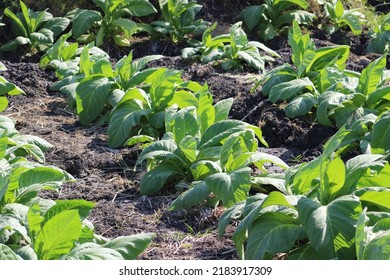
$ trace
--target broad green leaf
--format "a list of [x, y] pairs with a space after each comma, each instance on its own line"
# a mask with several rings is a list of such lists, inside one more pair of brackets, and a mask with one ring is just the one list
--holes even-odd
[[363, 254], [364, 248], [366, 243], [367, 233], [365, 229], [366, 225], [366, 220], [368, 220], [367, 216], [366, 215], [366, 209], [367, 211], [366, 207], [359, 216], [358, 220], [357, 221], [355, 238], [356, 240], [356, 255], [358, 260], [360, 260], [363, 258]]
[[286, 73], [282, 72], [283, 73], [275, 73], [274, 75], [270, 76], [268, 80], [266, 81], [262, 87], [262, 91], [263, 95], [268, 96], [269, 96], [270, 93], [272, 88], [277, 85], [281, 83], [288, 82], [293, 80], [297, 78], [298, 77], [294, 74], [287, 72]]
[[209, 189], [204, 181], [199, 181], [201, 182], [196, 183], [187, 190], [179, 195], [179, 197], [173, 201], [168, 210], [176, 211], [177, 210], [186, 209], [196, 205], [201, 204], [207, 199], [210, 194], [210, 190]]
[[199, 131], [198, 124], [197, 120], [195, 116], [195, 107], [186, 107], [171, 115], [167, 115], [166, 120], [166, 124], [167, 132], [172, 132], [174, 139], [176, 143], [180, 143], [184, 137], [189, 136], [196, 136]]
[[344, 186], [346, 174], [346, 169], [343, 161], [340, 157], [336, 157], [336, 158], [329, 162], [326, 169], [324, 174], [322, 175], [322, 179], [320, 183], [320, 187], [321, 191], [320, 196], [321, 201], [324, 203], [324, 201], [329, 202], [335, 199]]
[[242, 201], [242, 202], [237, 203], [225, 211], [220, 218], [219, 222], [218, 223], [218, 237], [222, 237], [227, 227], [231, 221], [233, 221], [237, 220], [241, 217], [243, 208], [244, 208], [246, 201]]
[[54, 35], [53, 31], [43, 28], [45, 29], [40, 29], [39, 31], [31, 33], [29, 38], [31, 39], [31, 43], [35, 44], [50, 45], [53, 43], [54, 43]]
[[363, 94], [367, 96], [368, 96], [377, 89], [377, 88], [380, 83], [382, 78], [383, 70], [385, 69], [386, 63], [386, 55], [384, 55], [369, 64], [362, 72], [359, 80], [358, 91]]
[[108, 97], [113, 85], [113, 82], [109, 81], [108, 78], [97, 75], [88, 77], [87, 77], [80, 82], [76, 89], [76, 96], [77, 112], [80, 118], [80, 122], [83, 124], [89, 124], [95, 120], [103, 111], [105, 105], [108, 101]]
[[11, 52], [15, 51], [18, 46], [26, 45], [31, 43], [30, 39], [25, 37], [19, 36], [18, 37], [1, 46], [0, 49], [0, 51], [7, 52]]
[[61, 171], [57, 169], [49, 167], [43, 166], [39, 167], [37, 167], [26, 171], [26, 172], [22, 173], [19, 180], [19, 187], [21, 188], [25, 188], [35, 184], [39, 184], [43, 185], [52, 183], [53, 182], [59, 182], [64, 181], [65, 177], [64, 173]]
[[227, 99], [221, 100], [214, 105], [215, 111], [215, 122], [216, 122], [228, 119], [231, 107], [232, 107], [234, 99], [233, 98], [229, 98]]
[[287, 260], [319, 260], [322, 258], [316, 252], [310, 245], [311, 244], [307, 244], [305, 245], [304, 245], [295, 250], [291, 251], [288, 255]]
[[314, 95], [309, 93], [306, 93], [296, 97], [292, 100], [289, 103], [285, 108], [285, 112], [287, 117], [290, 118], [294, 118], [308, 114], [317, 103], [317, 99]]
[[120, 104], [120, 105], [113, 110], [108, 129], [108, 134], [109, 136], [108, 141], [108, 145], [114, 148], [118, 147], [124, 143], [131, 135], [135, 126], [139, 125], [142, 117], [150, 114], [151, 110], [142, 108], [141, 104], [135, 100], [130, 100]]
[[247, 198], [250, 186], [250, 168], [244, 167], [233, 172], [229, 174], [223, 173], [217, 173], [207, 177], [205, 180], [208, 187], [216, 196], [220, 200], [222, 201], [225, 207], [230, 207], [235, 203], [246, 199]]
[[34, 248], [38, 255], [39, 259], [48, 260], [57, 259], [63, 255], [68, 254], [81, 234], [82, 226], [77, 210], [67, 210], [56, 215], [44, 224], [41, 230], [38, 234], [35, 241]]
[[96, 11], [92, 10], [82, 10], [78, 12], [78, 13], [74, 18], [72, 22], [72, 34], [73, 38], [77, 39], [79, 38], [92, 28], [93, 25], [97, 22], [103, 19], [100, 13]]
[[249, 30], [250, 30], [254, 29], [261, 19], [265, 10], [265, 5], [254, 5], [246, 8], [242, 11], [241, 15], [244, 19], [245, 24], [248, 26]]
[[176, 167], [172, 165], [167, 163], [168, 164], [161, 164], [154, 169], [148, 172], [141, 178], [140, 183], [140, 191], [142, 195], [151, 195], [155, 193], [164, 187], [168, 183], [170, 179], [175, 178], [176, 181], [180, 175], [180, 171]]
[[323, 158], [319, 157], [314, 160], [308, 163], [301, 166], [296, 173], [293, 178], [293, 184], [292, 186], [294, 194], [300, 194], [304, 195], [313, 190], [318, 184], [318, 179], [321, 174], [321, 166], [323, 163]]
[[109, 248], [105, 248], [102, 246], [92, 242], [88, 242], [79, 245], [74, 248], [71, 252], [60, 259], [67, 260], [124, 260], [121, 254], [114, 250]]
[[361, 200], [363, 204], [367, 205], [368, 207], [373, 206], [374, 206], [382, 210], [387, 212], [390, 211], [390, 190], [388, 189], [383, 188], [383, 190], [379, 191], [374, 190], [370, 191], [364, 192], [364, 194], [360, 196], [360, 200]]
[[127, 8], [131, 15], [134, 16], [138, 17], [145, 16], [149, 15], [153, 13], [156, 13], [157, 11], [154, 7], [149, 1], [145, 0], [131, 0]]
[[299, 215], [299, 219], [305, 230], [310, 241], [311, 246], [315, 249], [317, 253], [325, 258], [330, 259], [336, 258], [341, 259], [352, 259], [356, 257], [355, 246], [355, 230], [357, 218], [361, 211], [360, 203], [357, 197], [351, 196], [343, 196], [324, 206], [306, 197], [302, 197], [299, 201], [297, 207]]
[[55, 37], [59, 36], [68, 26], [70, 24], [70, 20], [68, 18], [64, 17], [55, 17], [44, 23], [46, 24], [44, 24], [42, 27], [48, 29], [52, 31], [54, 36]]
[[390, 260], [390, 248], [389, 244], [390, 238], [390, 218], [387, 218], [380, 220], [376, 223], [372, 229], [371, 236], [371, 238], [364, 248], [363, 259], [372, 260]]
[[195, 137], [191, 135], [186, 135], [180, 142], [178, 146], [190, 162], [194, 162], [196, 160], [197, 154], [197, 141]]
[[[335, 63], [337, 66], [341, 66], [345, 63], [349, 56], [350, 49], [349, 46], [341, 45], [339, 46], [332, 46], [320, 48], [315, 50], [316, 54], [316, 55], [312, 61], [308, 66], [307, 68], [307, 72], [312, 71], [319, 71], [325, 68], [329, 63], [335, 59], [336, 59]], [[330, 65], [328, 66], [332, 66], [334, 65]]]
[[4, 244], [0, 244], [0, 260], [21, 260], [22, 258], [15, 253], [11, 248]]
[[5, 110], [8, 106], [8, 99], [5, 97], [0, 96], [0, 112]]
[[124, 34], [125, 38], [130, 38], [137, 30], [137, 26], [136, 22], [133, 21], [125, 18], [119, 18], [112, 23], [113, 25], [118, 27], [121, 28], [121, 29]]
[[57, 200], [55, 205], [51, 207], [48, 211], [45, 212], [44, 216], [45, 222], [51, 219], [56, 215], [64, 211], [69, 210], [77, 210], [81, 220], [83, 220], [87, 218], [90, 212], [93, 208], [95, 204], [96, 203], [83, 200]]
[[125, 260], [133, 260], [145, 250], [155, 236], [154, 234], [150, 233], [145, 233], [141, 234], [127, 236], [121, 236], [114, 239], [110, 241], [103, 245], [104, 248], [112, 249], [120, 253]]
[[304, 77], [306, 78], [291, 80], [293, 81], [284, 82], [274, 86], [271, 90], [269, 96], [269, 100], [274, 103], [275, 103], [280, 100], [289, 100], [296, 96], [296, 95], [300, 94], [306, 90], [313, 91], [315, 87], [314, 87], [313, 83], [308, 79], [310, 78]]
[[[362, 31], [362, 25], [358, 16], [351, 12], [347, 12], [341, 17], [340, 22], [342, 22], [348, 25], [352, 32], [355, 36], [361, 35]], [[340, 0], [339, 2], [341, 2]]]
[[383, 154], [384, 153], [389, 150], [390, 150], [390, 112], [387, 112], [380, 116], [379, 120], [374, 124], [372, 132], [371, 149], [373, 153]]
[[268, 254], [273, 255], [279, 253], [288, 253], [294, 246], [297, 241], [304, 239], [306, 235], [304, 230], [297, 220], [282, 213], [274, 213], [270, 212], [262, 215], [254, 221], [248, 232], [247, 247], [245, 254], [245, 259], [250, 260], [261, 260]]

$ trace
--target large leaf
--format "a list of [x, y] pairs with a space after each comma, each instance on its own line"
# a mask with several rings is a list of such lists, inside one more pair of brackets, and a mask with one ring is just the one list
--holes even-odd
[[372, 152], [375, 153], [382, 154], [387, 151], [390, 150], [390, 112], [386, 112], [385, 114], [381, 115], [381, 116], [378, 121], [374, 124], [372, 132], [372, 137], [371, 144]]
[[177, 180], [179, 179], [180, 171], [174, 166], [170, 164], [161, 164], [154, 169], [148, 172], [141, 178], [140, 185], [140, 190], [141, 194], [146, 195], [151, 195], [155, 193], [164, 187], [168, 183], [170, 179], [174, 178]]
[[284, 82], [274, 86], [271, 90], [269, 96], [269, 100], [274, 103], [280, 100], [289, 100], [296, 96], [297, 95], [305, 91], [305, 90], [314, 91], [314, 87], [313, 83], [308, 79], [310, 78], [304, 77], [306, 78], [291, 80], [293, 81]]
[[0, 244], [0, 260], [21, 260], [22, 258], [15, 253], [12, 249], [4, 244]]
[[70, 23], [70, 21], [68, 18], [64, 17], [55, 17], [46, 22], [43, 26], [43, 27], [52, 31], [54, 36], [55, 37], [59, 36], [62, 33], [62, 31], [63, 33]]
[[108, 101], [108, 97], [110, 92], [112, 88], [113, 82], [109, 81], [108, 78], [97, 75], [93, 75], [85, 78], [76, 88], [76, 98], [77, 112], [80, 118], [80, 122], [83, 124], [89, 124], [95, 120], [103, 111], [104, 107]]
[[361, 211], [360, 203], [357, 197], [351, 196], [343, 196], [324, 206], [306, 197], [302, 197], [298, 202], [297, 208], [299, 215], [299, 219], [305, 229], [311, 245], [316, 251], [321, 256], [328, 259], [338, 258], [339, 259], [354, 259], [356, 255], [354, 244], [355, 242], [355, 229], [357, 221], [357, 216]]
[[223, 173], [217, 173], [207, 177], [205, 181], [209, 189], [216, 195], [217, 199], [221, 200], [225, 207], [230, 207], [235, 203], [246, 199], [250, 188], [250, 168], [244, 167], [233, 172], [229, 174]]
[[246, 8], [242, 11], [241, 15], [244, 19], [245, 24], [248, 26], [249, 30], [250, 30], [254, 29], [261, 19], [265, 10], [266, 5], [254, 5]]
[[196, 183], [187, 190], [184, 192], [170, 205], [169, 210], [174, 210], [172, 211], [179, 210], [189, 208], [198, 204], [202, 203], [206, 200], [210, 193], [209, 189], [204, 181], [199, 181], [201, 182]]
[[125, 260], [133, 260], [140, 254], [145, 250], [152, 240], [155, 235], [151, 233], [143, 233], [145, 234], [140, 234], [129, 236], [124, 236], [118, 237], [110, 241], [103, 245], [104, 248], [109, 248], [114, 250], [120, 253]]
[[306, 235], [304, 230], [297, 220], [282, 213], [274, 213], [270, 212], [262, 215], [257, 219], [255, 221], [248, 232], [247, 247], [245, 254], [245, 259], [255, 260], [262, 259], [268, 254], [273, 255], [279, 253], [288, 253], [294, 246], [297, 241], [304, 239]]
[[35, 241], [34, 248], [38, 255], [39, 259], [48, 260], [57, 259], [63, 255], [68, 254], [73, 247], [75, 242], [79, 237], [82, 231], [82, 225], [77, 210], [67, 210], [56, 215], [44, 224], [41, 230], [38, 234]]
[[99, 21], [103, 19], [100, 13], [96, 11], [92, 10], [81, 10], [74, 18], [72, 24], [72, 36], [76, 39], [80, 38], [84, 34], [91, 29], [94, 24]]
[[128, 10], [129, 11], [131, 15], [139, 17], [144, 16], [146, 16], [157, 12], [157, 11], [151, 3], [147, 0], [131, 0], [133, 1], [129, 1]]
[[317, 99], [314, 95], [309, 93], [306, 93], [296, 97], [292, 100], [289, 103], [285, 108], [285, 112], [287, 117], [289, 118], [293, 118], [301, 116], [303, 116], [309, 113], [316, 104], [317, 106]]
[[367, 96], [376, 90], [378, 86], [382, 79], [382, 77], [383, 71], [386, 65], [386, 55], [383, 55], [383, 56], [370, 63], [362, 72], [359, 80], [358, 91], [363, 94]]
[[116, 108], [114, 110], [111, 117], [109, 126], [108, 131], [109, 136], [108, 143], [109, 146], [115, 148], [121, 145], [130, 137], [134, 127], [140, 124], [142, 117], [147, 115], [152, 111], [149, 109], [144, 109], [140, 103], [136, 100], [129, 100], [123, 103], [122, 103]]
[[109, 248], [105, 248], [102, 246], [92, 242], [88, 242], [77, 246], [68, 254], [60, 259], [69, 260], [123, 260], [122, 255], [118, 252], [114, 250]]

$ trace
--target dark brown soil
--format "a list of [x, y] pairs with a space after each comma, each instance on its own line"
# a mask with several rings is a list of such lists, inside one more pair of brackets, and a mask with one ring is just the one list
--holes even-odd
[[[82, 127], [73, 113], [67, 106], [66, 96], [50, 90], [49, 86], [56, 78], [52, 72], [39, 69], [37, 57], [28, 58], [15, 55], [2, 55], [0, 58], [9, 70], [1, 74], [25, 90], [26, 95], [11, 97], [9, 107], [3, 114], [15, 120], [21, 133], [39, 136], [52, 143], [56, 147], [47, 153], [47, 163], [64, 169], [76, 178], [77, 182], [65, 185], [58, 194], [44, 194], [56, 199], [84, 199], [96, 202], [96, 206], [91, 214], [90, 219], [94, 224], [98, 233], [108, 237], [114, 237], [144, 232], [154, 232], [156, 236], [151, 245], [140, 257], [140, 259], [233, 259], [237, 258], [232, 240], [233, 224], [222, 238], [218, 238], [216, 228], [219, 218], [224, 211], [221, 206], [214, 209], [201, 206], [184, 211], [170, 212], [165, 209], [176, 197], [176, 193], [163, 193], [150, 197], [139, 195], [139, 180], [143, 171], [133, 171], [134, 165], [140, 150], [135, 148], [110, 149], [106, 144], [106, 127]], [[211, 64], [203, 65], [197, 62], [180, 58], [180, 47], [164, 42], [151, 42], [141, 39], [134, 47], [135, 57], [151, 54], [162, 53], [168, 56], [151, 64], [155, 66], [161, 66], [183, 70], [183, 78], [208, 84], [216, 100], [233, 97], [234, 102], [230, 117], [248, 122], [261, 127], [265, 138], [271, 148], [264, 150], [281, 157], [288, 162], [305, 161], [310, 160], [319, 155], [323, 144], [336, 130], [332, 128], [316, 125], [308, 118], [290, 119], [286, 117], [282, 108], [270, 103], [258, 92], [250, 93], [251, 89], [260, 76], [255, 72], [225, 72]], [[204, 3], [206, 9], [203, 13], [208, 20], [225, 20], [226, 28], [232, 21], [231, 13], [238, 10], [228, 10], [228, 1], [199, 1]], [[362, 69], [374, 57], [352, 54], [347, 67], [356, 70]], [[271, 66], [276, 66], [289, 61], [290, 51], [286, 46], [285, 41], [281, 40], [277, 51], [284, 57]], [[316, 40], [317, 45], [333, 44], [328, 37]], [[217, 13], [222, 6], [227, 9], [225, 13]], [[119, 55], [119, 51], [111, 50]]]

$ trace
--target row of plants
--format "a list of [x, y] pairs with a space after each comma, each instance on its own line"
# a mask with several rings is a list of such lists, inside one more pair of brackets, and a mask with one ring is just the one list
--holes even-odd
[[349, 52], [349, 46], [333, 46], [316, 49], [308, 34], [303, 34], [297, 22], [294, 22], [293, 28], [289, 35], [289, 41], [292, 51], [292, 59], [293, 65], [287, 64], [275, 68], [266, 74], [263, 79], [258, 82], [257, 86], [262, 86], [262, 92], [272, 103], [283, 102], [288, 102], [284, 109], [287, 116], [291, 118], [307, 115], [311, 115], [314, 120], [322, 125], [342, 127], [344, 125], [350, 126], [358, 119], [368, 114], [373, 114], [377, 116], [389, 110], [390, 106], [390, 88], [388, 84], [389, 72], [386, 68], [386, 54], [373, 61], [360, 73], [346, 69], [345, 65]]
[[[160, 14], [160, 18], [150, 23], [139, 22], [139, 18], [157, 13], [157, 9], [147, 0], [92, 0], [99, 10], [83, 9], [75, 9], [69, 12], [63, 17], [55, 17], [47, 11], [34, 12], [27, 7], [24, 2], [20, 1], [21, 12], [15, 13], [8, 8], [4, 9], [4, 16], [10, 20], [15, 38], [0, 47], [0, 51], [14, 51], [17, 47], [26, 46], [29, 51], [46, 51], [65, 30], [71, 30], [73, 40], [83, 43], [94, 41], [96, 46], [100, 46], [106, 41], [112, 42], [119, 46], [130, 46], [134, 34], [144, 33], [156, 39], [167, 38], [176, 43], [184, 42], [196, 48], [208, 48], [206, 42], [196, 40], [196, 36], [201, 34], [212, 24], [196, 17], [202, 7], [197, 1], [179, 0], [158, 0], [158, 7]], [[242, 19], [249, 31], [258, 30], [259, 40], [268, 41], [279, 35], [287, 35], [289, 29], [294, 21], [306, 25], [313, 25], [319, 21], [318, 26], [330, 33], [348, 27], [354, 35], [361, 35], [364, 26], [368, 25], [370, 31], [367, 35], [369, 39], [367, 51], [381, 53], [385, 52], [388, 48], [388, 25], [389, 15], [377, 15], [364, 5], [359, 9], [347, 10], [341, 0], [318, 0], [309, 2], [305, 0], [268, 0], [261, 4], [246, 7], [237, 17]]]
[[[75, 180], [70, 174], [53, 166], [44, 165], [45, 157], [44, 152], [53, 146], [43, 139], [32, 135], [21, 135], [15, 128], [13, 121], [6, 116], [0, 116], [0, 250], [0, 260], [45, 260], [60, 259], [69, 260], [114, 259], [119, 260], [134, 259], [150, 244], [154, 234], [142, 234], [130, 236], [122, 236], [111, 240], [96, 234], [93, 225], [87, 218], [95, 203], [82, 200], [54, 200], [46, 198], [42, 198], [38, 195], [42, 190], [58, 191], [63, 183], [70, 182]], [[28, 158], [35, 158], [34, 162]]]

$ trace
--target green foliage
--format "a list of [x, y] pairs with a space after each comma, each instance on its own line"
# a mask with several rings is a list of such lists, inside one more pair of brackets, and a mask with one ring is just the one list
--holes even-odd
[[[0, 112], [5, 110], [7, 108], [8, 104], [8, 100], [6, 96], [6, 95], [15, 96], [15, 95], [24, 94], [24, 91], [22, 90], [14, 84], [10, 82], [7, 81], [4, 77], [0, 76]], [[5, 71], [6, 67], [0, 62], [0, 71]]]
[[263, 79], [259, 81], [255, 88], [262, 83], [262, 93], [269, 98], [271, 102], [287, 101], [288, 105], [285, 108], [286, 115], [291, 118], [305, 115], [312, 111], [318, 104], [318, 99], [323, 91], [327, 90], [333, 86], [340, 78], [339, 72], [345, 67], [345, 63], [349, 54], [349, 46], [335, 46], [316, 48], [313, 41], [310, 39], [309, 34], [303, 34], [297, 22], [294, 21], [292, 29], [289, 34], [289, 43], [292, 49], [292, 59], [293, 65], [287, 64], [274, 68], [265, 75]]
[[370, 39], [367, 46], [367, 52], [372, 53], [377, 53], [382, 54], [389, 51], [390, 45], [390, 13], [380, 18], [379, 18], [378, 22], [376, 26], [377, 27], [372, 30], [371, 29]]
[[[68, 18], [72, 20], [72, 37], [83, 42], [88, 42], [95, 41], [96, 46], [101, 46], [106, 39], [112, 39], [118, 46], [131, 46], [130, 38], [136, 33], [144, 31], [150, 31], [146, 24], [140, 24], [126, 17], [129, 16], [134, 16], [139, 17], [149, 15], [156, 12], [156, 11], [152, 4], [147, 0], [93, 0], [94, 3], [101, 9], [103, 13], [94, 10], [80, 9], [71, 10], [67, 15]], [[93, 32], [95, 26], [97, 26], [97, 32]]]
[[287, 253], [288, 259], [388, 259], [387, 250], [382, 251], [379, 246], [387, 246], [388, 241], [389, 193], [388, 182], [390, 166], [388, 159], [388, 154], [366, 154], [357, 156], [345, 162], [339, 156], [351, 149], [357, 141], [370, 141], [372, 131], [366, 127], [367, 119], [362, 119], [354, 124], [353, 128], [342, 128], [325, 144], [323, 155], [308, 163], [302, 164], [287, 171], [284, 180], [284, 191], [274, 191], [268, 194], [257, 194], [247, 199], [245, 203], [238, 203], [226, 211], [222, 217], [219, 226], [219, 234], [223, 233], [230, 220], [241, 220], [233, 236], [239, 256], [246, 259], [266, 259], [278, 253]]
[[160, 7], [162, 19], [151, 23], [154, 28], [154, 32], [170, 38], [175, 44], [192, 38], [189, 36], [201, 34], [209, 25], [209, 23], [200, 19], [196, 20], [195, 18], [202, 8], [195, 0], [159, 0], [158, 2]]
[[200, 53], [200, 59], [202, 63], [208, 63], [214, 61], [222, 64], [223, 69], [228, 70], [232, 69], [243, 68], [243, 63], [245, 63], [251, 67], [258, 70], [265, 70], [265, 63], [274, 60], [270, 55], [261, 55], [260, 50], [269, 54], [275, 57], [279, 57], [279, 55], [264, 45], [256, 41], [249, 41], [246, 34], [241, 27], [242, 23], [238, 22], [229, 29], [229, 34], [224, 34], [212, 37], [211, 33], [216, 27], [216, 23], [205, 31], [202, 37], [202, 41], [195, 43], [194, 47], [184, 48], [181, 55], [185, 58], [192, 58]]
[[324, 7], [326, 14], [326, 16], [330, 23], [325, 25], [325, 29], [331, 34], [345, 27], [347, 25], [354, 35], [361, 35], [362, 31], [362, 26], [364, 22], [364, 14], [356, 10], [345, 10], [345, 9], [341, 0], [331, 0], [329, 1], [324, 1]]
[[4, 15], [8, 17], [11, 21], [16, 38], [1, 46], [0, 51], [8, 52], [9, 51], [15, 51], [20, 46], [28, 46], [30, 51], [43, 51], [45, 50], [54, 43], [54, 39], [60, 35], [67, 27], [70, 23], [69, 19], [62, 17], [53, 17], [53, 15], [45, 11], [36, 12], [32, 11], [25, 5], [23, 1], [20, 1], [22, 12], [15, 14], [8, 7], [4, 11]]
[[338, 87], [324, 92], [319, 98], [317, 114], [318, 121], [322, 124], [331, 126], [334, 122], [339, 128], [345, 124], [351, 125], [358, 119], [368, 114], [373, 114], [378, 115], [388, 111], [390, 107], [390, 87], [385, 83], [388, 79], [386, 69], [386, 55], [383, 56], [370, 63], [362, 72], [361, 74], [357, 73], [354, 74], [355, 77], [347, 77], [345, 74], [343, 80]]
[[63, 183], [75, 181], [73, 177], [66, 172], [54, 167], [28, 161], [26, 156], [33, 156], [43, 164], [44, 158], [44, 152], [53, 146], [41, 138], [29, 135], [20, 135], [15, 129], [14, 124], [9, 118], [1, 116], [0, 121], [0, 252], [0, 260], [18, 260], [23, 259], [27, 260], [78, 259], [133, 259], [145, 249], [153, 238], [153, 234], [143, 234], [132, 236], [120, 237], [110, 240], [95, 234], [93, 225], [86, 219], [95, 204], [82, 200], [55, 200], [39, 198], [38, 193], [42, 190], [58, 190]]
[[[288, 30], [294, 20], [301, 24], [311, 24], [315, 18], [314, 14], [305, 11], [309, 6], [308, 2], [304, 0], [266, 0], [260, 5], [255, 5], [247, 7], [240, 13], [240, 17], [242, 17], [249, 30], [257, 29], [260, 39], [264, 41], [267, 41], [272, 39], [279, 34], [287, 33]], [[297, 9], [299, 6], [302, 10]]]
[[237, 202], [245, 200], [248, 195], [251, 185], [251, 170], [248, 166], [255, 165], [261, 170], [265, 170], [263, 166], [266, 161], [287, 168], [286, 164], [277, 158], [266, 154], [257, 152], [258, 140], [266, 145], [259, 128], [240, 121], [227, 119], [232, 100], [221, 100], [213, 106], [211, 95], [206, 91], [201, 91], [195, 94], [198, 105], [184, 108], [180, 110], [174, 107], [170, 108], [166, 113], [165, 120], [166, 133], [162, 139], [151, 144], [142, 151], [137, 162], [139, 164], [145, 161], [148, 163], [148, 171], [140, 181], [141, 193], [148, 195], [153, 194], [168, 186], [174, 185], [181, 194], [172, 204], [170, 209], [175, 210], [186, 208], [206, 202], [213, 203], [220, 201], [227, 207]]

